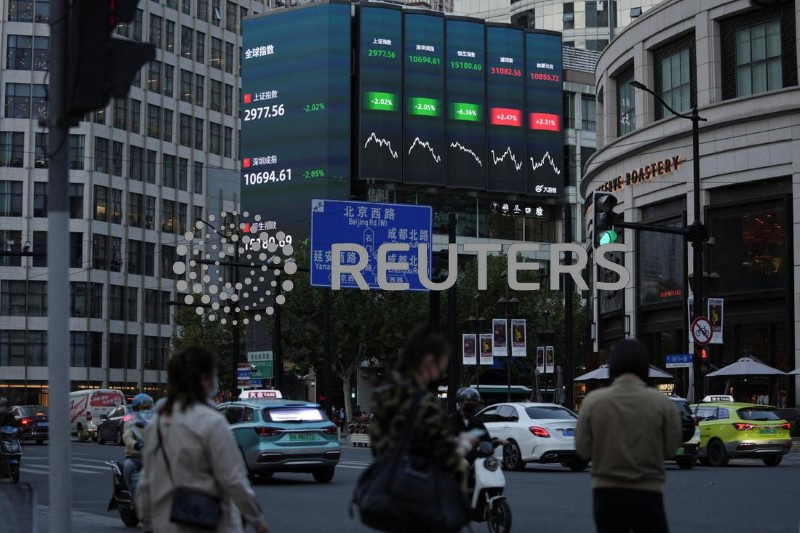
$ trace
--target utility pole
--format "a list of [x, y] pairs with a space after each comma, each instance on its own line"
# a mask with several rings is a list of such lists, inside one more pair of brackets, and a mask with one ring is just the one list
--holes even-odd
[[48, 116], [49, 128], [48, 151], [48, 228], [47, 240], [48, 294], [48, 353], [49, 455], [50, 474], [49, 479], [49, 531], [71, 532], [70, 502], [72, 497], [69, 411], [69, 350], [58, 349], [70, 345], [68, 307], [69, 297], [69, 174], [68, 169], [69, 129], [70, 125], [67, 115], [66, 89], [68, 6], [67, 0], [52, 0], [50, 5], [49, 96]]

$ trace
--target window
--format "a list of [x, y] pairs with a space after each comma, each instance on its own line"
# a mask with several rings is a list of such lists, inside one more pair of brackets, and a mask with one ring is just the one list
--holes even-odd
[[143, 148], [131, 145], [129, 148], [129, 176], [131, 180], [141, 181], [143, 178], [144, 157], [143, 152]]
[[209, 135], [209, 152], [213, 154], [221, 155], [221, 125], [211, 122], [210, 124]]
[[[22, 242], [21, 231], [5, 230], [0, 230], [0, 250], [7, 251], [21, 251]], [[0, 256], [0, 266], [21, 266], [21, 257]]]
[[167, 19], [165, 29], [165, 45], [164, 49], [169, 52], [174, 52], [175, 46], [175, 22]]
[[70, 218], [77, 219], [83, 219], [83, 194], [84, 188], [83, 184], [79, 184], [71, 183], [69, 187], [70, 203]]
[[740, 30], [736, 32], [736, 78], [737, 96], [743, 96], [776, 89], [783, 87], [782, 66], [781, 34], [780, 21], [774, 20], [769, 22]]
[[144, 263], [143, 274], [149, 276], [154, 276], [155, 252], [155, 244], [146, 242], [144, 244], [144, 255], [143, 259]]
[[237, 24], [237, 7], [235, 3], [228, 1], [226, 3], [225, 24], [226, 30], [236, 32], [238, 27]]
[[24, 155], [24, 133], [20, 132], [0, 132], [0, 167], [13, 167], [22, 168]]
[[233, 130], [232, 128], [226, 126], [224, 129], [224, 137], [223, 152], [223, 156], [228, 158], [232, 157]]
[[616, 78], [617, 86], [617, 113], [618, 137], [636, 130], [635, 96], [635, 91], [631, 83], [634, 79], [633, 74], [633, 66], [622, 73]]
[[163, 154], [162, 175], [162, 185], [165, 187], [175, 188], [175, 155]]
[[188, 213], [188, 205], [184, 203], [180, 202], [178, 205], [178, 210], [176, 218], [176, 222], [177, 224], [176, 229], [178, 234], [184, 234], [186, 230], [187, 217]]
[[[22, 280], [3, 280], [0, 284], [0, 315], [5, 316], [26, 316], [27, 312], [27, 298], [26, 281]], [[45, 283], [43, 282], [27, 282], [30, 283]], [[38, 316], [46, 316], [44, 315], [35, 315]]]
[[608, 44], [608, 39], [586, 39], [586, 49], [592, 51], [602, 51]]
[[126, 368], [126, 337], [124, 334], [114, 333], [109, 333], [108, 351], [109, 357], [109, 368]]
[[194, 148], [202, 150], [204, 142], [204, 122], [202, 118], [197, 118], [196, 116], [194, 123]]
[[70, 232], [70, 268], [83, 268], [83, 234], [79, 232]]
[[49, 22], [49, 1], [43, 0], [9, 0], [8, 20], [14, 22]]
[[131, 99], [130, 104], [130, 131], [133, 133], [139, 134], [141, 130], [141, 110], [141, 102], [135, 99]]
[[176, 228], [175, 217], [176, 216], [175, 209], [175, 202], [173, 201], [164, 199], [162, 202], [162, 212], [161, 216], [162, 226], [162, 231], [169, 233], [174, 233]]
[[152, 104], [148, 104], [147, 136], [156, 138], [160, 137], [161, 108]]
[[196, 73], [195, 78], [195, 105], [204, 106], [204, 96], [205, 94], [204, 89], [204, 85], [205, 77]]
[[146, 155], [146, 177], [147, 183], [156, 184], [157, 166], [157, 152], [153, 150], [147, 150]]
[[178, 163], [178, 189], [185, 191], [188, 191], [188, 160], [184, 158], [179, 158]]
[[222, 22], [222, 13], [220, 7], [220, 0], [212, 0], [212, 14], [211, 12], [212, 24], [220, 26]]
[[161, 70], [162, 66], [161, 62], [157, 61], [152, 61], [148, 63], [148, 69], [147, 86], [148, 90], [159, 93], [161, 90]]
[[163, 109], [163, 140], [167, 142], [172, 142], [173, 136], [173, 111], [168, 109]]
[[101, 109], [91, 112], [91, 121], [97, 124], [105, 124], [106, 115], [105, 113], [105, 109]]
[[134, 18], [131, 29], [131, 33], [130, 38], [135, 41], [142, 41], [143, 29], [143, 23], [144, 13], [142, 9], [137, 9]]
[[48, 199], [47, 194], [48, 186], [47, 182], [35, 182], [33, 185], [34, 189], [33, 202], [33, 217], [47, 217], [48, 207]]
[[215, 68], [222, 69], [222, 40], [212, 37], [211, 40], [211, 56], [210, 65]]
[[10, 70], [31, 70], [32, 62], [32, 57], [33, 37], [22, 35], [8, 35], [7, 46], [6, 68]]
[[586, 19], [586, 28], [608, 28], [608, 15], [609, 11], [608, 0], [586, 0], [585, 7], [586, 11], [585, 15]]
[[226, 84], [225, 87], [225, 105], [224, 112], [229, 115], [233, 116], [233, 86]]
[[32, 267], [47, 267], [47, 231], [34, 231], [33, 233], [32, 252], [37, 255], [32, 258]]
[[92, 268], [103, 270], [108, 270], [108, 235], [94, 234], [92, 237]]
[[569, 129], [575, 129], [575, 93], [569, 92], [564, 92], [564, 108], [563, 112], [565, 127]]
[[120, 129], [126, 129], [127, 125], [127, 98], [117, 98], [113, 100], [113, 127]]
[[123, 175], [122, 171], [123, 167], [123, 142], [113, 141], [112, 144], [112, 165], [111, 169], [113, 175], [119, 176]]
[[[177, 259], [174, 246], [162, 245], [161, 248], [161, 275], [163, 278], [170, 279], [174, 278], [173, 265]], [[165, 231], [173, 231], [169, 230], [165, 229]]]
[[195, 43], [196, 47], [195, 52], [195, 61], [201, 63], [205, 63], [205, 34], [201, 32], [196, 32], [195, 37]]
[[109, 318], [112, 320], [124, 320], [125, 298], [124, 294], [126, 289], [122, 286], [116, 285], [109, 285], [108, 302]]
[[144, 313], [143, 320], [146, 322], [159, 323], [158, 316], [159, 307], [158, 304], [159, 291], [150, 289], [145, 289], [144, 296]]
[[181, 28], [181, 56], [191, 59], [194, 45], [193, 40], [193, 31], [191, 27], [183, 26]]
[[162, 18], [158, 16], [151, 14], [150, 17], [150, 21], [149, 42], [153, 44], [159, 49], [162, 45]]
[[47, 366], [47, 331], [37, 330], [28, 330], [26, 333], [26, 360], [25, 364], [29, 366]]
[[198, 161], [194, 161], [193, 186], [193, 192], [196, 194], [203, 194], [203, 163]]
[[222, 82], [212, 79], [210, 82], [210, 99], [209, 106], [211, 110], [216, 111], [222, 111]]
[[0, 180], [0, 216], [7, 216], [18, 217], [22, 215], [22, 195], [23, 185], [21, 181], [14, 181]]
[[181, 69], [180, 74], [180, 100], [187, 102], [192, 103], [192, 73], [186, 70]]
[[48, 134], [46, 133], [37, 132], [35, 135], [34, 158], [34, 168], [48, 168], [47, 139]]
[[94, 220], [103, 221], [107, 221], [108, 201], [108, 188], [104, 186], [96, 185], [94, 187]]
[[181, 12], [184, 14], [191, 15], [191, 0], [181, 0]]
[[173, 97], [174, 85], [174, 66], [166, 64], [164, 64], [164, 73], [163, 94], [169, 97]]
[[203, 207], [201, 206], [194, 206], [193, 209], [193, 220], [204, 219], [203, 211]]
[[582, 114], [582, 130], [593, 132], [596, 131], [596, 123], [595, 100], [593, 96], [581, 96]]
[[143, 195], [136, 193], [129, 193], [128, 202], [128, 222], [131, 227], [142, 227], [144, 213], [143, 212]]
[[110, 221], [113, 223], [120, 224], [122, 221], [122, 191], [118, 189], [110, 188]]
[[145, 196], [145, 209], [144, 228], [150, 230], [155, 229], [155, 223], [156, 211], [155, 213], [156, 198], [149, 196]]
[[230, 73], [234, 73], [234, 45], [231, 43], [225, 42], [225, 72]]
[[7, 366], [24, 366], [25, 362], [26, 344], [25, 345], [26, 332], [15, 330], [0, 330], [0, 365]]
[[71, 316], [83, 318], [101, 318], [103, 315], [103, 283], [75, 282], [71, 282]]
[[80, 170], [84, 169], [85, 136], [78, 134], [70, 134], [69, 141], [69, 153], [70, 169], [76, 169]]
[[95, 137], [94, 142], [95, 142], [94, 149], [94, 171], [108, 173], [108, 164], [109, 154], [108, 139], [99, 137]]
[[30, 94], [31, 86], [28, 84], [12, 83], [7, 83], [5, 97], [5, 118], [22, 118], [31, 119], [31, 107]]
[[110, 257], [109, 255], [110, 263], [110, 270], [116, 272], [120, 272], [122, 264], [121, 245], [121, 238], [117, 237], [109, 237], [110, 249]]
[[71, 354], [70, 365], [74, 367], [102, 367], [102, 333], [98, 332], [71, 332]]
[[179, 116], [179, 144], [183, 146], [191, 147], [191, 131], [192, 117], [189, 115], [181, 113]]
[[199, 20], [206, 21], [208, 20], [209, 5], [208, 0], [197, 0], [197, 17]]
[[574, 2], [565, 2], [563, 5], [563, 29], [574, 29]]
[[[642, 231], [635, 234], [638, 241], [638, 250], [648, 250], [648, 254], [641, 254], [637, 262], [639, 285], [639, 304], [654, 304], [670, 301], [682, 301], [685, 297], [683, 293], [684, 273], [684, 240], [682, 236], [672, 234]], [[662, 226], [677, 227], [684, 227], [683, 216], [648, 221]]]

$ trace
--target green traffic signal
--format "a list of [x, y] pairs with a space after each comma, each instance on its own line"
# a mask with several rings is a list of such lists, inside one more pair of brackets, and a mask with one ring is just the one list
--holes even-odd
[[612, 230], [608, 230], [603, 233], [600, 237], [599, 242], [600, 245], [604, 245], [609, 244], [616, 242], [618, 235], [616, 231]]

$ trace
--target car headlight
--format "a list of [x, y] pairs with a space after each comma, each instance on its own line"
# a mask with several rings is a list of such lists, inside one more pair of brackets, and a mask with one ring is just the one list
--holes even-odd
[[500, 464], [499, 460], [495, 456], [491, 456], [484, 459], [484, 465], [488, 471], [492, 471], [492, 472], [497, 470]]

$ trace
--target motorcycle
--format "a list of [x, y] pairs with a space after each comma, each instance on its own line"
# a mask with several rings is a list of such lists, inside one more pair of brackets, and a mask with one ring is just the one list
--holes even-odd
[[490, 442], [480, 442], [477, 448], [477, 457], [473, 462], [470, 468], [470, 478], [474, 484], [471, 488], [471, 519], [478, 522], [486, 522], [490, 533], [508, 533], [511, 528], [512, 520], [511, 509], [503, 493], [506, 482], [501, 466], [501, 462], [494, 454], [495, 445]]
[[[117, 510], [123, 523], [128, 527], [136, 527], [139, 522], [134, 503], [135, 489], [141, 474], [141, 468], [137, 469], [131, 476], [132, 488], [127, 485], [124, 475], [124, 465], [119, 461], [108, 461], [104, 464], [110, 465], [112, 472], [112, 495], [107, 511]], [[131, 423], [131, 433], [139, 445], [139, 449], [143, 448], [144, 443], [141, 432], [152, 416], [152, 411], [148, 412], [141, 412], [138, 416], [134, 415], [126, 416], [125, 423]]]
[[2, 426], [0, 429], [0, 477], [6, 477], [10, 479], [12, 483], [18, 483], [20, 479], [20, 471], [22, 451], [17, 428], [10, 426]]

